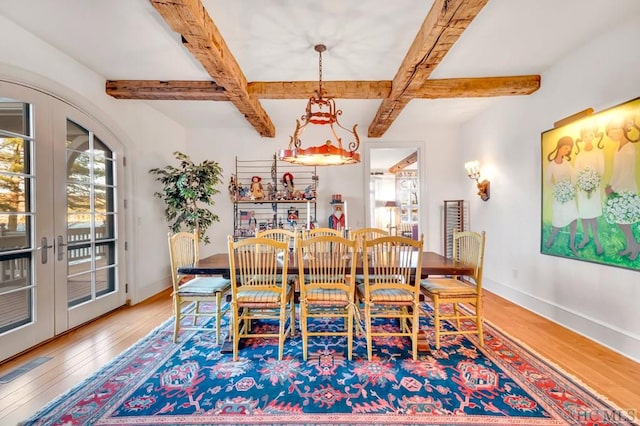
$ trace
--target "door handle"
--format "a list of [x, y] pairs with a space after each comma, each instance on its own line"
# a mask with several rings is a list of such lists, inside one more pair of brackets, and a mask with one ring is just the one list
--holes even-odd
[[41, 263], [45, 265], [48, 261], [48, 249], [53, 247], [53, 245], [48, 245], [48, 241], [46, 237], [42, 237], [41, 240], [41, 246], [36, 249], [41, 250]]
[[66, 245], [68, 244], [63, 241], [64, 239], [62, 235], [57, 236], [57, 260], [59, 261], [63, 260], [64, 256], [64, 251], [63, 247], [68, 246]]

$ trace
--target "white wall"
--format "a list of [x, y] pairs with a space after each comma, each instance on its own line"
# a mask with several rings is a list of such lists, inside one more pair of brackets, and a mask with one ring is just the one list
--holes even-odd
[[[635, 359], [640, 359], [640, 316], [635, 305], [640, 298], [640, 276], [638, 272], [541, 255], [539, 251], [540, 205], [540, 133], [550, 128], [554, 121], [589, 107], [600, 110], [638, 96], [640, 87], [640, 57], [637, 53], [640, 28], [635, 21], [629, 21], [569, 55], [564, 61], [542, 75], [542, 89], [531, 96], [504, 98], [491, 110], [459, 129], [449, 127], [407, 128], [400, 117], [383, 138], [363, 141], [363, 145], [420, 140], [424, 145], [425, 230], [426, 245], [429, 250], [441, 251], [441, 206], [444, 199], [471, 199], [472, 228], [488, 232], [485, 280], [487, 288]], [[239, 129], [184, 129], [142, 102], [116, 100], [104, 94], [105, 79], [0, 16], [0, 39], [11, 41], [0, 45], [0, 78], [27, 83], [44, 89], [83, 108], [107, 126], [127, 148], [127, 209], [128, 273], [132, 301], [136, 303], [166, 287], [169, 282], [166, 224], [160, 201], [152, 196], [158, 185], [146, 171], [172, 162], [171, 152], [179, 150], [194, 156], [220, 161], [227, 178], [234, 168], [235, 154], [268, 157], [281, 147], [281, 140], [262, 138], [250, 127]], [[350, 217], [364, 216], [364, 196], [367, 190], [364, 164], [354, 166], [320, 169], [319, 218], [329, 216], [329, 195], [339, 191], [349, 201]], [[225, 250], [224, 238], [232, 231], [232, 208], [224, 185], [216, 201], [216, 207], [222, 221], [209, 232], [214, 244], [201, 248], [204, 255]], [[492, 199], [484, 204], [475, 194], [475, 187], [463, 173], [463, 163], [475, 157], [487, 166], [492, 184]]]
[[[79, 107], [95, 117], [114, 133], [126, 148], [127, 166], [126, 175], [127, 211], [128, 271], [129, 297], [133, 303], [137, 303], [167, 287], [170, 282], [166, 236], [168, 229], [164, 218], [162, 201], [151, 195], [161, 187], [147, 171], [151, 168], [176, 162], [170, 153], [177, 150], [191, 155], [193, 160], [211, 159], [219, 162], [224, 171], [226, 182], [234, 171], [236, 154], [248, 159], [270, 159], [277, 150], [284, 147], [283, 138], [261, 138], [250, 125], [242, 128], [218, 129], [185, 129], [143, 102], [117, 100], [105, 94], [105, 77], [97, 74], [45, 42], [35, 37], [0, 15], [0, 39], [11, 41], [0, 45], [0, 78], [29, 85], [46, 91]], [[364, 138], [361, 148], [364, 152], [366, 144], [412, 143], [425, 144], [424, 193], [426, 197], [425, 241], [429, 249], [440, 251], [441, 245], [440, 215], [442, 200], [451, 197], [450, 191], [457, 188], [457, 174], [445, 165], [457, 155], [457, 129], [434, 127], [426, 138], [421, 128], [407, 129], [396, 122], [383, 138], [368, 141]], [[342, 193], [349, 203], [349, 226], [365, 223], [365, 197], [369, 188], [364, 164], [345, 167], [326, 167], [318, 169], [319, 183], [318, 217], [321, 223], [330, 215], [330, 196], [334, 193]], [[226, 250], [226, 236], [233, 231], [232, 205], [228, 197], [225, 183], [215, 200], [215, 209], [221, 220], [210, 229], [209, 234], [213, 244], [201, 246], [202, 256]]]
[[[361, 152], [366, 152], [366, 146], [390, 146], [409, 143], [422, 145], [424, 151], [422, 176], [425, 199], [423, 206], [425, 211], [424, 224], [425, 243], [429, 250], [442, 252], [441, 210], [443, 199], [456, 199], [462, 196], [459, 177], [462, 176], [468, 181], [462, 167], [448, 167], [459, 156], [458, 147], [458, 129], [431, 127], [427, 141], [422, 129], [391, 130], [382, 138], [362, 141]], [[224, 171], [225, 185], [215, 199], [215, 209], [221, 220], [207, 232], [213, 244], [201, 247], [201, 255], [226, 251], [226, 236], [233, 232], [233, 207], [228, 195], [226, 187], [230, 174], [234, 173], [236, 155], [243, 160], [270, 159], [279, 149], [285, 147], [285, 138], [261, 138], [250, 126], [242, 129], [190, 129], [187, 137], [191, 141], [185, 152], [195, 160], [199, 158], [207, 158], [219, 162]], [[348, 202], [349, 220], [349, 227], [365, 224], [365, 200], [368, 195], [369, 178], [366, 176], [365, 157], [359, 165], [323, 167], [317, 167], [317, 173], [319, 178], [317, 211], [320, 224], [326, 224], [326, 219], [331, 213], [330, 200], [333, 193], [341, 193]], [[464, 181], [465, 189], [468, 182]]]
[[163, 214], [161, 201], [152, 195], [158, 186], [147, 172], [149, 168], [161, 166], [172, 161], [171, 153], [175, 150], [183, 150], [185, 143], [185, 129], [140, 101], [119, 101], [105, 94], [105, 77], [96, 74], [74, 60], [0, 16], [0, 79], [28, 85], [46, 91], [79, 107], [105, 125], [125, 147], [127, 163], [125, 189], [128, 202], [126, 234], [128, 243], [127, 274], [130, 292], [129, 297], [134, 304], [169, 286], [169, 269], [157, 267], [166, 265], [168, 261], [166, 234], [168, 230]]
[[640, 360], [640, 316], [637, 305], [640, 298], [640, 272], [540, 254], [541, 133], [553, 127], [555, 121], [592, 106], [596, 112], [640, 96], [640, 60], [637, 43], [640, 38], [640, 25], [632, 19], [571, 53], [560, 63], [542, 74], [541, 90], [527, 97], [507, 98], [462, 128], [463, 141], [460, 161], [477, 157], [488, 169], [491, 176], [491, 199], [485, 203], [469, 192], [474, 228], [487, 230], [485, 282], [487, 288], [636, 360]]

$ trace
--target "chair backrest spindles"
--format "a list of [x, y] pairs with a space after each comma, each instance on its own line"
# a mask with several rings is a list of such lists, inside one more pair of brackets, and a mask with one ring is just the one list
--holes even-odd
[[477, 285], [481, 284], [483, 270], [484, 252], [486, 237], [485, 230], [480, 233], [471, 231], [454, 231], [453, 238], [453, 260], [474, 266], [474, 272], [469, 275]]
[[236, 298], [236, 293], [240, 287], [260, 289], [277, 292], [285, 292], [287, 287], [281, 284], [286, 281], [289, 258], [289, 244], [285, 241], [279, 241], [265, 237], [252, 237], [234, 242], [233, 237], [228, 236], [228, 248], [231, 280], [232, 284], [232, 297]]
[[178, 273], [178, 268], [188, 266], [193, 266], [199, 258], [199, 243], [197, 230], [190, 232], [169, 233], [168, 237], [170, 256], [170, 261], [173, 286], [176, 291], [179, 284], [180, 284], [181, 274]]
[[302, 239], [306, 239], [319, 236], [335, 236], [344, 237], [344, 230], [338, 230], [331, 228], [324, 227], [320, 228], [316, 228], [308, 230], [302, 230]]
[[367, 292], [369, 286], [382, 285], [393, 286], [394, 282], [398, 287], [415, 287], [416, 293], [419, 286], [422, 259], [423, 237], [418, 240], [400, 236], [385, 236], [369, 240], [364, 237], [363, 242], [363, 252], [368, 254], [364, 258], [365, 274], [367, 285]]
[[297, 263], [304, 266], [300, 268], [301, 296], [302, 298], [306, 287], [333, 285], [347, 287], [351, 285], [347, 280], [355, 274], [358, 259], [356, 242], [337, 235], [321, 235], [297, 241]]

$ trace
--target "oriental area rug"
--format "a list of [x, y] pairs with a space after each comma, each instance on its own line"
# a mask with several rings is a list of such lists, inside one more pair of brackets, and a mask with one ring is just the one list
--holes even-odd
[[[434, 348], [431, 320], [425, 314], [422, 325], [433, 348], [414, 361], [411, 356], [409, 340], [395, 337], [381, 338], [374, 342], [374, 358], [369, 362], [364, 337], [355, 337], [353, 361], [346, 358], [346, 341], [342, 338], [310, 337], [308, 361], [303, 361], [300, 333], [286, 341], [283, 359], [277, 360], [277, 340], [248, 339], [241, 347], [239, 362], [233, 362], [231, 353], [222, 353], [213, 332], [182, 332], [178, 344], [172, 341], [173, 320], [169, 320], [82, 383], [58, 397], [22, 425], [240, 425], [248, 424], [293, 425], [538, 425], [606, 425], [635, 424], [628, 414], [490, 324], [485, 326], [485, 347], [477, 347], [474, 337], [446, 336], [439, 351]], [[325, 329], [334, 326], [328, 321], [316, 321], [311, 326]], [[378, 323], [377, 327], [392, 327], [392, 324]], [[254, 327], [268, 327], [272, 325], [254, 323]]]

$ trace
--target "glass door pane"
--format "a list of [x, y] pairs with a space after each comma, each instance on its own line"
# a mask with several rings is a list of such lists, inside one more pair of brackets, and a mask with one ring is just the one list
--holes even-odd
[[32, 279], [31, 206], [31, 187], [33, 183], [33, 176], [31, 172], [31, 155], [33, 143], [30, 122], [30, 105], [5, 98], [0, 100], [0, 186], [0, 334], [34, 322], [34, 287]]
[[67, 272], [67, 300], [69, 308], [93, 300], [99, 297], [116, 291], [116, 263], [114, 229], [113, 225], [116, 213], [114, 204], [115, 192], [113, 153], [95, 134], [70, 120], [67, 120], [66, 156], [67, 160]]

